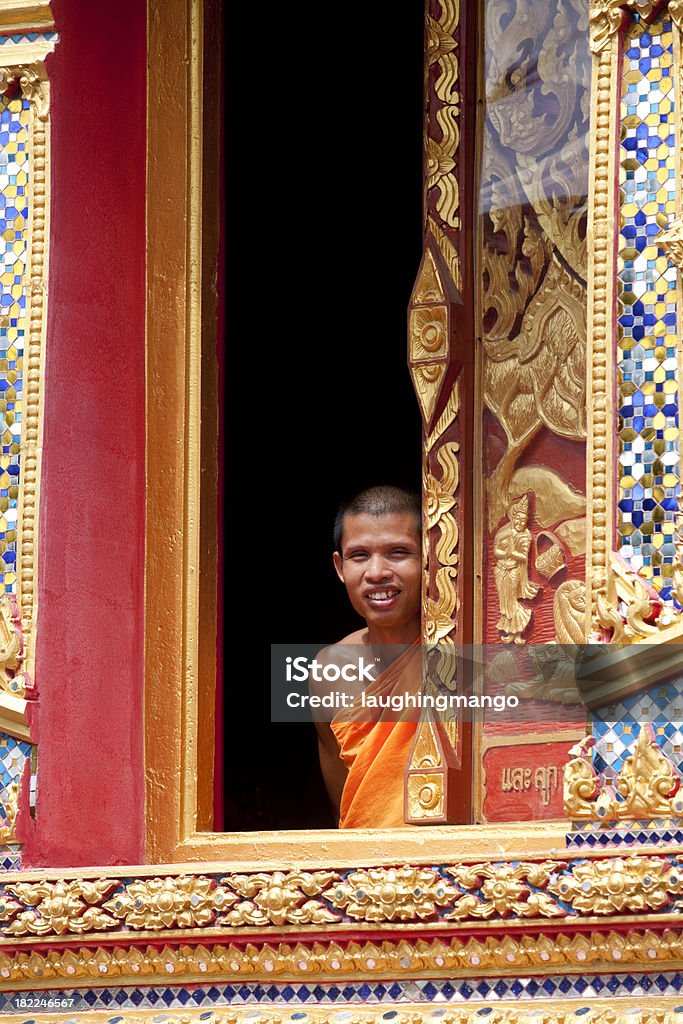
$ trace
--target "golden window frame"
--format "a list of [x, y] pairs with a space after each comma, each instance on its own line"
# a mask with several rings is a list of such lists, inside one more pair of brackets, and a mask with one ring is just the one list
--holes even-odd
[[562, 849], [566, 830], [564, 821], [536, 823], [531, 837], [527, 824], [404, 827], [399, 829], [211, 833], [213, 806], [213, 743], [199, 743], [199, 735], [213, 735], [214, 673], [201, 671], [202, 658], [213, 656], [215, 620], [199, 620], [199, 586], [216, 585], [204, 552], [216, 541], [205, 537], [217, 528], [209, 522], [199, 540], [201, 399], [199, 384], [201, 361], [202, 309], [201, 253], [202, 249], [202, 97], [206, 89], [202, 66], [202, 0], [149, 0], [148, 160], [147, 457], [147, 506], [145, 668], [145, 742], [147, 858], [150, 863], [227, 862], [237, 868], [269, 863], [283, 869], [288, 863], [326, 865], [385, 863], [429, 857], [437, 859], [495, 850], [503, 854]]

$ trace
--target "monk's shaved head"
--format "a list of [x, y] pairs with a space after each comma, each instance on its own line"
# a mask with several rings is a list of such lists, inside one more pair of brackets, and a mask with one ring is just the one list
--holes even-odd
[[418, 534], [421, 532], [422, 522], [420, 496], [414, 492], [398, 487], [386, 485], [368, 488], [340, 506], [335, 519], [334, 530], [334, 550], [341, 553], [344, 520], [345, 516], [364, 515], [379, 517], [387, 515], [409, 513], [414, 515]]

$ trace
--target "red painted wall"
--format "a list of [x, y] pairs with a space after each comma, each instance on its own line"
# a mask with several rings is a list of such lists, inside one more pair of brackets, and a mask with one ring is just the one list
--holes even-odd
[[49, 61], [52, 121], [51, 235], [39, 548], [36, 678], [40, 696], [38, 711], [38, 801], [34, 832], [26, 836], [24, 865], [74, 866], [141, 862], [144, 857], [143, 699], [143, 607], [145, 467], [145, 209], [146, 23], [145, 0], [119, 0], [113, 5], [86, 0], [53, 0], [52, 6], [60, 41]]

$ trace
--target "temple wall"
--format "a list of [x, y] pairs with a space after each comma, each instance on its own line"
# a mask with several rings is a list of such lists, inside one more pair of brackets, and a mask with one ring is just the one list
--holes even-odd
[[123, 0], [115, 5], [78, 0], [57, 0], [52, 9], [61, 43], [47, 62], [51, 85], [52, 199], [45, 376], [35, 676], [40, 696], [36, 727], [42, 779], [36, 820], [24, 821], [25, 866], [141, 862], [144, 848], [142, 730], [145, 457], [145, 144], [146, 6], [143, 0]]

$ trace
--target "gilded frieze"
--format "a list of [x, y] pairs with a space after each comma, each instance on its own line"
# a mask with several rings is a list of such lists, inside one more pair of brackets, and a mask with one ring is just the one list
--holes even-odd
[[138, 934], [213, 934], [241, 931], [254, 934], [294, 927], [307, 932], [343, 930], [389, 923], [462, 926], [483, 921], [500, 929], [514, 919], [574, 923], [583, 915], [598, 914], [616, 917], [627, 909], [648, 912], [654, 925], [660, 913], [677, 912], [683, 887], [683, 865], [675, 855], [665, 854], [612, 856], [596, 860], [576, 855], [517, 860], [484, 860], [436, 866], [404, 864], [396, 867], [380, 866], [332, 871], [174, 874], [134, 879], [102, 878], [28, 881], [8, 878], [0, 892], [0, 935], [17, 942], [34, 936], [73, 939], [83, 935], [105, 933], [111, 942]]

